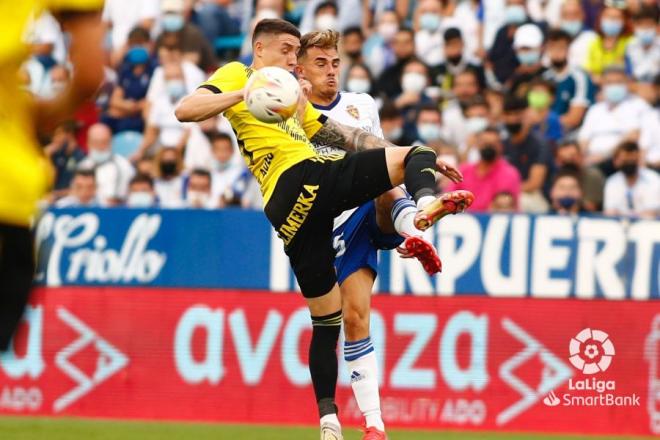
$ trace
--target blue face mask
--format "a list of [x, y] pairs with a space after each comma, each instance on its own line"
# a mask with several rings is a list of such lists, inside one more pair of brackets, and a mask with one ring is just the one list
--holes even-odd
[[173, 101], [177, 101], [181, 98], [186, 94], [186, 90], [184, 82], [181, 80], [171, 80], [166, 82], [166, 87], [169, 95]]
[[606, 36], [613, 37], [618, 36], [621, 32], [623, 28], [623, 24], [621, 21], [617, 20], [605, 19], [601, 19], [601, 28], [603, 32]]
[[635, 36], [643, 45], [648, 46], [652, 45], [655, 41], [656, 35], [655, 29], [651, 28], [645, 29], [639, 29], [635, 30]]
[[574, 37], [579, 34], [583, 27], [583, 23], [578, 20], [569, 20], [560, 22], [560, 28], [571, 36]]
[[572, 208], [577, 202], [577, 199], [573, 197], [562, 197], [558, 199], [557, 200], [557, 204], [558, 203], [560, 207], [567, 210]]
[[175, 13], [168, 13], [163, 16], [162, 21], [162, 25], [164, 30], [170, 32], [176, 32], [182, 29], [185, 23], [184, 17], [182, 15]]
[[603, 87], [603, 91], [604, 95], [606, 101], [612, 104], [617, 104], [623, 101], [626, 97], [628, 92], [625, 84], [608, 84]]
[[146, 64], [149, 59], [149, 53], [145, 47], [139, 46], [135, 46], [128, 50], [126, 54], [126, 61], [131, 64], [134, 65]]
[[418, 134], [423, 141], [427, 142], [440, 139], [441, 137], [441, 132], [440, 128], [438, 124], [430, 123], [420, 123], [417, 127]]
[[518, 25], [524, 23], [527, 19], [527, 15], [526, 11], [524, 7], [520, 5], [512, 5], [506, 7], [505, 12], [505, 20], [507, 24], [512, 25]]
[[522, 65], [530, 66], [536, 64], [540, 61], [540, 57], [541, 55], [539, 51], [525, 51], [523, 52], [517, 52], [516, 54], [519, 61]]
[[420, 24], [421, 28], [430, 32], [434, 32], [439, 29], [441, 23], [441, 19], [439, 15], [432, 13], [424, 13], [420, 18]]

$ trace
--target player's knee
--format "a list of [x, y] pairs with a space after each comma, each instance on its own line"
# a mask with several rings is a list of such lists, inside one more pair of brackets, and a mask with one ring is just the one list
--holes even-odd
[[408, 152], [404, 160], [404, 164], [407, 165], [410, 160], [414, 157], [422, 157], [422, 156], [430, 158], [434, 160], [437, 156], [436, 152], [431, 148], [426, 146], [413, 146]]
[[369, 335], [369, 314], [368, 310], [361, 310], [353, 308], [348, 308], [344, 310], [344, 329], [347, 340], [352, 341], [362, 339]]

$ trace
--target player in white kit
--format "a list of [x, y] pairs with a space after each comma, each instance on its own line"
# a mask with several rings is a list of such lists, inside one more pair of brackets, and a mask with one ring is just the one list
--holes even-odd
[[[363, 440], [387, 439], [381, 414], [378, 381], [377, 361], [369, 334], [370, 298], [377, 270], [377, 249], [397, 249], [402, 257], [418, 259], [430, 275], [441, 271], [440, 260], [434, 247], [422, 238], [422, 232], [415, 228], [413, 222], [416, 211], [415, 204], [403, 189], [396, 187], [375, 200], [341, 214], [334, 221], [333, 241], [336, 253], [335, 265], [342, 296], [342, 307], [345, 335], [344, 354], [351, 376], [351, 385], [358, 405], [365, 418], [365, 432]], [[339, 92], [339, 80], [340, 62], [337, 47], [339, 36], [336, 31], [310, 32], [302, 37], [296, 72], [311, 103], [329, 118], [349, 126], [360, 128], [382, 138], [377, 105], [369, 94]], [[336, 413], [321, 417], [321, 440], [341, 439], [341, 428]], [[446, 164], [438, 163], [438, 168], [453, 181], [462, 181], [461, 173]], [[345, 154], [343, 150], [321, 145], [314, 145], [320, 154]]]

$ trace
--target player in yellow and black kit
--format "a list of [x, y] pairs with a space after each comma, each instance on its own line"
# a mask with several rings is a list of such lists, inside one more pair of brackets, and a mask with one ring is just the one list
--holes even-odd
[[[221, 113], [227, 117], [236, 134], [242, 155], [261, 186], [267, 218], [278, 232], [312, 316], [313, 329], [309, 360], [310, 370], [322, 424], [322, 436], [329, 439], [339, 437], [323, 429], [323, 425], [337, 420], [334, 399], [337, 365], [336, 348], [341, 322], [341, 298], [334, 267], [334, 250], [332, 244], [333, 218], [343, 211], [358, 206], [405, 182], [419, 209], [416, 221], [418, 228], [425, 229], [444, 215], [459, 211], [471, 203], [471, 198], [452, 199], [435, 197], [436, 154], [427, 147], [383, 148], [395, 146], [362, 130], [341, 125], [327, 118], [305, 101], [298, 115], [278, 124], [263, 123], [254, 118], [243, 101], [244, 88], [253, 70], [268, 66], [278, 66], [292, 72], [297, 64], [297, 51], [300, 47], [300, 32], [286, 20], [260, 20], [253, 33], [253, 48], [254, 62], [251, 68], [235, 61], [223, 66], [193, 94], [186, 97], [177, 105], [176, 114], [180, 121], [201, 121]], [[310, 141], [358, 152], [343, 156], [318, 156]], [[304, 84], [304, 92], [310, 84]]]
[[[48, 129], [73, 112], [77, 106], [95, 92], [102, 78], [103, 59], [101, 47], [103, 32], [99, 16], [103, 5], [103, 0], [21, 0], [17, 1], [0, 1], [0, 100], [0, 110], [0, 352], [8, 349], [14, 331], [22, 316], [28, 297], [34, 272], [33, 249], [30, 227], [39, 201], [52, 181], [52, 171], [36, 140], [37, 129]], [[74, 72], [70, 86], [58, 98], [45, 102], [38, 102], [20, 88], [18, 71], [29, 55], [29, 49], [22, 40], [30, 20], [39, 15], [47, 9], [60, 21], [64, 31], [70, 33], [70, 59]]]

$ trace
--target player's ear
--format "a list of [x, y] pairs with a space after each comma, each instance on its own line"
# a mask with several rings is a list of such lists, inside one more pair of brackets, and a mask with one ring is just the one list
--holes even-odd
[[254, 44], [253, 53], [255, 57], [261, 57], [263, 49], [263, 42], [259, 40], [257, 40]]
[[299, 64], [294, 69], [295, 76], [300, 79], [305, 79], [304, 71], [303, 67]]

